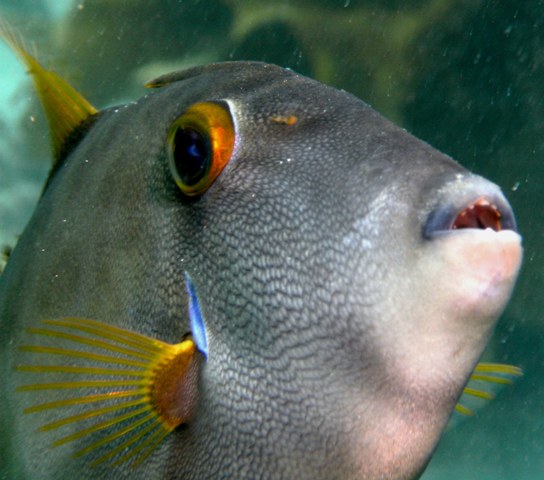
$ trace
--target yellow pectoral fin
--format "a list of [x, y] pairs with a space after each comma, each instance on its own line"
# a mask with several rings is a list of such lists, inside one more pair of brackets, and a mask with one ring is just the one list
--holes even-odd
[[[118, 464], [133, 459], [132, 466], [138, 466], [172, 430], [187, 421], [192, 415], [197, 399], [197, 384], [198, 368], [203, 357], [199, 354], [191, 337], [177, 344], [169, 344], [132, 332], [96, 321], [76, 318], [66, 318], [57, 320], [44, 320], [45, 327], [28, 329], [29, 333], [54, 340], [56, 346], [30, 345], [19, 347], [24, 351], [45, 356], [44, 364], [24, 365], [16, 367], [20, 372], [53, 380], [25, 385], [17, 389], [22, 392], [40, 392], [40, 398], [46, 398], [49, 392], [56, 392], [55, 399], [26, 408], [25, 414], [62, 409], [66, 410], [67, 416], [41, 426], [38, 431], [51, 431], [75, 424], [83, 426], [54, 441], [53, 447], [88, 437], [90, 442], [78, 449], [74, 455], [78, 457], [96, 451], [91, 463], [98, 464], [109, 461]], [[58, 392], [66, 393], [66, 398], [58, 399]], [[51, 364], [54, 358], [62, 359], [58, 364]]]
[[[469, 380], [469, 385], [464, 388], [460, 402], [455, 407], [456, 411], [464, 415], [473, 416], [475, 413], [473, 409], [463, 404], [470, 397], [487, 400], [491, 400], [495, 397], [494, 393], [489, 391], [490, 385], [509, 385], [513, 383], [513, 379], [522, 375], [522, 370], [518, 367], [504, 364], [486, 363], [479, 363], [475, 368]], [[478, 381], [478, 388], [470, 386]]]
[[54, 159], [54, 165], [58, 161], [65, 143], [74, 130], [97, 111], [89, 102], [63, 79], [53, 72], [46, 69], [26, 50], [22, 42], [8, 25], [0, 20], [0, 35], [12, 49], [22, 60], [31, 75], [37, 92], [45, 112], [50, 127]]

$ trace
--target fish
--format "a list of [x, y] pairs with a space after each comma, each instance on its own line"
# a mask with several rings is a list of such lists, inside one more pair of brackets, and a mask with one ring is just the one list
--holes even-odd
[[149, 479], [262, 478], [404, 480], [421, 476], [454, 410], [470, 415], [473, 411], [459, 402], [463, 393], [488, 399], [488, 393], [466, 385], [471, 380], [506, 384], [522, 372], [515, 367], [478, 363], [496, 321], [510, 298], [522, 259], [522, 246], [512, 209], [499, 188], [389, 121], [356, 97], [275, 65], [252, 61], [215, 63], [163, 75], [147, 83], [148, 94], [125, 105], [97, 109], [62, 78], [42, 66], [5, 23], [0, 32], [31, 73], [51, 129], [53, 163], [34, 214], [14, 248], [0, 277], [0, 430], [0, 478], [29, 479], [88, 478]]

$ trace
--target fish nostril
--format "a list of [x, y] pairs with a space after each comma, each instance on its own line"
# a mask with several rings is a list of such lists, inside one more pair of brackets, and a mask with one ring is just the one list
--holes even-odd
[[481, 197], [458, 213], [453, 222], [451, 228], [452, 230], [465, 228], [480, 229], [485, 229], [489, 228], [495, 231], [499, 231], [503, 229], [502, 218], [502, 214], [498, 207], [483, 197]]

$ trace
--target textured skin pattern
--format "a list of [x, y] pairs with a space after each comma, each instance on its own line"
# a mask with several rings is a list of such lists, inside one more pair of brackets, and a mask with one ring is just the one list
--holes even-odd
[[[422, 233], [425, 220], [438, 201], [440, 188], [458, 175], [471, 177], [461, 166], [384, 119], [357, 98], [277, 67], [255, 63], [232, 63], [171, 75], [171, 83], [128, 105], [106, 111], [67, 158], [51, 180], [0, 281], [2, 419], [3, 479], [69, 478], [164, 479], [246, 478], [289, 479], [414, 478], [423, 468], [484, 342], [477, 340], [461, 373], [449, 383], [417, 386], [410, 392], [387, 366], [404, 359], [393, 341], [409, 327], [411, 306], [426, 301], [410, 295], [419, 274], [418, 261], [429, 249]], [[127, 466], [90, 468], [88, 456], [75, 461], [69, 456], [79, 442], [51, 450], [49, 443], [56, 437], [47, 433], [35, 434], [37, 415], [22, 415], [22, 408], [34, 400], [13, 390], [28, 379], [12, 370], [25, 356], [15, 348], [24, 341], [23, 328], [46, 318], [77, 316], [105, 321], [175, 344], [188, 329], [183, 271], [189, 272], [197, 288], [209, 333], [209, 360], [201, 370], [199, 407], [194, 420], [171, 434], [135, 472]], [[178, 191], [167, 165], [166, 138], [170, 126], [192, 103], [218, 100], [227, 101], [237, 128], [234, 156], [213, 186], [200, 198], [188, 200]], [[272, 116], [297, 116], [295, 126], [271, 120]], [[382, 418], [398, 414], [403, 427], [396, 430], [397, 420], [381, 425]], [[59, 413], [53, 411], [42, 417], [54, 419]]]

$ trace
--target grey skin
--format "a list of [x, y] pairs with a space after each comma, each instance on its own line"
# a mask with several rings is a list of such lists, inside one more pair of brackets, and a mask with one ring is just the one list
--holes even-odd
[[[67, 154], [47, 185], [34, 215], [16, 247], [0, 280], [2, 441], [1, 478], [18, 479], [106, 478], [125, 479], [414, 479], [420, 475], [512, 289], [520, 259], [519, 237], [510, 248], [514, 259], [494, 285], [465, 302], [465, 276], [480, 272], [478, 246], [465, 246], [483, 234], [482, 247], [497, 232], [438, 232], [453, 214], [483, 195], [498, 205], [507, 228], [515, 229], [512, 213], [498, 188], [383, 118], [355, 97], [278, 67], [257, 63], [223, 63], [169, 75], [165, 86], [128, 105], [104, 111]], [[21, 410], [36, 403], [36, 395], [15, 392], [16, 386], [37, 380], [13, 368], [29, 359], [17, 346], [29, 341], [23, 328], [37, 325], [41, 319], [74, 316], [96, 319], [175, 344], [189, 330], [183, 272], [189, 272], [198, 291], [206, 322], [210, 354], [200, 372], [198, 405], [193, 420], [172, 433], [136, 471], [127, 466], [90, 466], [94, 453], [75, 460], [70, 455], [85, 442], [50, 448], [59, 432], [35, 433], [37, 426], [61, 413], [24, 415]], [[191, 105], [204, 100], [228, 103], [236, 128], [236, 146], [231, 160], [214, 184], [200, 198], [185, 199], [172, 178], [167, 155], [167, 135], [171, 124]], [[298, 116], [296, 125], [288, 125], [271, 117]], [[463, 252], [477, 249], [474, 258], [466, 260]], [[67, 434], [81, 427], [73, 424], [62, 431]], [[453, 264], [444, 260], [451, 252]]]

